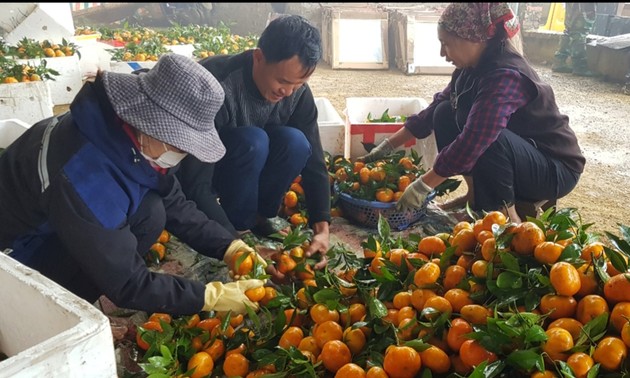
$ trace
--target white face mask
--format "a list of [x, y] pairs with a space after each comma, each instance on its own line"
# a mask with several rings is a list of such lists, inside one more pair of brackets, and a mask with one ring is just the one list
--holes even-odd
[[151, 163], [161, 168], [167, 169], [174, 167], [180, 163], [187, 155], [187, 153], [181, 153], [169, 150], [163, 142], [162, 143], [165, 152], [161, 154], [158, 158], [153, 158], [147, 155], [142, 151], [143, 145], [143, 134], [140, 134], [140, 151], [141, 155]]

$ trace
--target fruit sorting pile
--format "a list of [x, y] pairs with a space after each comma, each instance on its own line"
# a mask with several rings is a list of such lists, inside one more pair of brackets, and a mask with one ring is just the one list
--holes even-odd
[[[377, 161], [368, 163], [358, 160], [354, 162], [342, 156], [325, 155], [331, 186], [331, 216], [343, 216], [364, 227], [373, 228], [377, 226], [379, 216], [384, 216], [394, 230], [403, 230], [424, 216], [426, 209], [419, 209], [403, 213], [396, 210], [395, 204], [408, 186], [425, 172], [421, 161], [422, 159], [415, 150], [411, 150], [408, 155], [403, 151], [397, 151], [386, 157]], [[308, 214], [305, 204], [304, 192], [298, 176], [285, 195], [281, 215], [285, 216], [291, 224], [297, 225], [308, 220]], [[459, 184], [459, 180], [448, 179], [436, 189], [435, 195], [442, 195], [456, 189]], [[431, 199], [435, 197], [432, 193]]]
[[[222, 24], [217, 27], [195, 25], [185, 26], [175, 26], [159, 31], [144, 27], [128, 27], [121, 29], [101, 28], [89, 29], [100, 35], [100, 40], [115, 47], [110, 52], [114, 61], [157, 61], [161, 55], [170, 52], [165, 46], [190, 45], [194, 47], [193, 54], [195, 58], [200, 59], [216, 55], [236, 54], [256, 47], [258, 38], [254, 35], [242, 36], [237, 34], [233, 34], [227, 26]], [[78, 36], [85, 30], [85, 26], [75, 30]]]
[[[563, 209], [557, 212], [549, 210], [538, 218], [515, 224], [496, 211], [470, 222], [460, 222], [448, 233], [422, 236], [413, 234], [403, 239], [392, 234], [386, 222], [381, 219], [377, 233], [364, 240], [362, 257], [338, 244], [330, 249], [328, 268], [320, 271], [307, 270], [313, 263], [292, 246], [301, 241], [303, 250], [308, 240], [299, 228], [290, 235], [294, 243], [284, 243], [282, 254], [294, 260], [290, 265], [285, 258], [273, 259], [294, 278], [290, 283], [275, 284], [247, 294], [252, 300], [257, 299], [261, 310], [244, 315], [208, 313], [176, 318], [154, 313], [139, 330], [137, 341], [144, 371], [150, 374], [210, 376], [386, 377], [446, 376], [450, 374], [471, 377], [491, 376], [572, 377], [621, 376], [629, 371], [626, 359], [630, 338], [630, 280], [627, 272], [630, 253], [630, 228], [620, 225], [619, 233], [591, 234], [575, 209]], [[233, 268], [246, 276], [262, 276], [253, 261]]]

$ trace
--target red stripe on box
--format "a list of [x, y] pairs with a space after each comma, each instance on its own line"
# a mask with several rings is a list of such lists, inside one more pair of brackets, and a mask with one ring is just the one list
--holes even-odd
[[[378, 123], [372, 123], [368, 124], [350, 124], [350, 135], [363, 135], [363, 143], [375, 143], [375, 138], [377, 133], [384, 134], [392, 134], [399, 130], [405, 124], [401, 123], [390, 123], [386, 124]], [[416, 142], [415, 138], [404, 143], [404, 147], [410, 147], [415, 146]]]

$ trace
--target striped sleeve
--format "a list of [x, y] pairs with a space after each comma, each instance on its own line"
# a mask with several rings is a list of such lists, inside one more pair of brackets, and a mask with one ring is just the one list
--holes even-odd
[[500, 132], [506, 127], [512, 114], [531, 101], [534, 97], [533, 88], [527, 85], [527, 79], [521, 75], [518, 71], [510, 69], [498, 69], [481, 78], [478, 84], [478, 90], [462, 131], [458, 137], [438, 154], [433, 168], [436, 173], [443, 177], [449, 177], [470, 172], [479, 158], [498, 137]]

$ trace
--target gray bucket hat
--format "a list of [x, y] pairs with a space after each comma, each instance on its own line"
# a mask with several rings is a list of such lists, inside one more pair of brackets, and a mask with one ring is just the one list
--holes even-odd
[[224, 100], [224, 90], [214, 76], [202, 66], [193, 60], [182, 55], [168, 54], [161, 57], [154, 67], [147, 72], [138, 75], [110, 72], [103, 72], [103, 79], [105, 90], [116, 114], [126, 122], [140, 131], [158, 140], [191, 154], [203, 162], [216, 162], [224, 156], [225, 148], [218, 135], [214, 122], [215, 117]]

